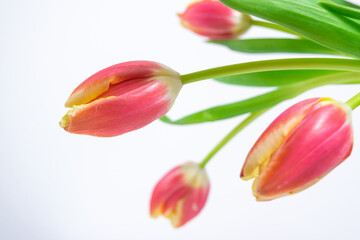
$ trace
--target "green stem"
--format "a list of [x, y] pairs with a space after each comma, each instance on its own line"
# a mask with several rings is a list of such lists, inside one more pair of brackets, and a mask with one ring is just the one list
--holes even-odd
[[242, 130], [265, 112], [268, 110], [266, 109], [267, 110], [263, 110], [252, 113], [246, 119], [241, 122], [219, 142], [199, 164], [200, 168], [204, 168], [207, 163], [211, 160], [214, 155], [234, 137]]
[[259, 72], [279, 70], [291, 70], [300, 69], [307, 70], [311, 69], [322, 70], [334, 70], [345, 71], [360, 72], [360, 60], [353, 59], [331, 58], [296, 58], [292, 59], [282, 59], [268, 60], [249, 62], [219, 67], [200, 71], [188, 74], [182, 75], [180, 77], [183, 84], [186, 84], [212, 78], [241, 74]]
[[303, 36], [291, 30], [284, 27], [270, 22], [266, 22], [260, 21], [252, 20], [252, 25], [263, 27], [280, 31], [295, 35], [301, 38], [305, 38]]
[[360, 104], [360, 93], [357, 94], [347, 101], [346, 104], [350, 106], [352, 110], [356, 109]]

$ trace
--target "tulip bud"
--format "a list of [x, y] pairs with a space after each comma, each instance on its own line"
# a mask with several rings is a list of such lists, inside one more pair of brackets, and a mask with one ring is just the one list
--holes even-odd
[[351, 119], [351, 108], [345, 104], [333, 100], [328, 98], [312, 98], [298, 103], [289, 108], [278, 117], [271, 124], [259, 138], [251, 150], [247, 157], [241, 173], [241, 178], [245, 180], [255, 178], [253, 185], [253, 193], [258, 201], [265, 201], [302, 191], [314, 184], [347, 158], [351, 153], [353, 142], [353, 135]]
[[72, 109], [61, 119], [60, 126], [70, 133], [83, 134], [104, 137], [108, 137], [120, 135], [124, 133], [138, 129], [165, 115], [170, 109], [174, 102], [182, 86], [179, 73], [159, 63], [147, 61], [132, 61], [114, 65], [104, 69], [94, 74], [79, 85], [72, 93], [64, 105]]
[[209, 0], [205, 0], [201, 1], [196, 1], [189, 5], [183, 14], [178, 14], [181, 20], [181, 24], [186, 28], [200, 35], [208, 37], [214, 40], [220, 40], [231, 39], [236, 37], [246, 32], [250, 28], [251, 24], [251, 18], [249, 15], [241, 13], [230, 8], [226, 6], [219, 1]]
[[175, 228], [182, 226], [196, 216], [201, 210], [205, 204], [209, 191], [209, 181], [206, 173], [204, 169], [200, 168], [198, 164], [190, 162], [173, 169], [169, 172], [158, 182], [153, 191], [150, 206], [150, 215], [155, 218], [162, 215], [169, 219]]

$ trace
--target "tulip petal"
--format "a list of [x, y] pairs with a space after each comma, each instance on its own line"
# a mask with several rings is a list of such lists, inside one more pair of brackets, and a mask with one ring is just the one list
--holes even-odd
[[150, 210], [150, 215], [155, 218], [156, 218], [161, 215], [164, 211], [165, 206], [165, 201], [175, 192], [179, 189], [183, 187], [182, 181], [182, 177], [179, 173], [181, 166], [178, 166], [166, 174], [162, 179], [155, 187], [152, 194]]
[[[172, 104], [172, 100], [168, 96], [168, 86], [161, 81], [162, 77], [154, 77], [146, 80], [142, 79], [122, 82], [110, 87], [110, 91], [105, 93], [100, 97], [89, 103], [84, 105], [74, 106], [63, 119], [61, 125], [68, 131], [72, 133], [83, 134], [106, 137], [115, 136], [143, 127], [167, 113]], [[165, 77], [168, 79], [171, 77]]]
[[180, 75], [171, 69], [159, 63], [148, 61], [131, 61], [114, 65], [104, 69], [98, 72], [91, 76], [79, 85], [72, 93], [65, 104], [66, 107], [72, 107], [75, 105], [79, 105], [88, 103], [96, 98], [101, 94], [108, 90], [111, 85], [117, 84], [123, 81], [141, 78], [145, 78], [153, 76], [170, 76], [177, 77]]
[[297, 126], [298, 123], [302, 121], [309, 111], [311, 111], [312, 107], [319, 102], [322, 98], [313, 98], [298, 103], [294, 105], [288, 109], [275, 119], [271, 124], [259, 138], [253, 147], [250, 151], [246, 159], [245, 163], [243, 167], [240, 175], [242, 179], [247, 180], [257, 177], [261, 172], [267, 165], [271, 155], [277, 150], [292, 129]]
[[206, 187], [198, 187], [195, 192], [194, 190], [188, 195], [183, 204], [183, 212], [181, 220], [178, 227], [182, 226], [184, 224], [199, 214], [199, 213], [205, 205], [207, 196], [208, 196], [209, 190], [209, 185], [204, 186]]

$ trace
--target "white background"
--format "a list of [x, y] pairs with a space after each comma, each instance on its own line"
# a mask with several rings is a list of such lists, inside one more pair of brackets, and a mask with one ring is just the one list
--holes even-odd
[[[256, 202], [251, 193], [251, 183], [240, 180], [239, 173], [246, 154], [259, 135], [278, 114], [295, 102], [309, 97], [326, 96], [345, 101], [360, 90], [359, 86], [330, 86], [310, 91], [295, 99], [282, 103], [242, 132], [220, 152], [207, 167], [211, 183], [211, 191], [206, 205], [200, 215], [181, 229], [173, 229], [166, 218], [151, 219], [148, 212], [149, 198], [154, 185], [162, 175], [175, 166], [186, 161], [200, 161], [215, 144], [244, 117], [240, 117], [220, 122], [189, 126], [170, 126], [157, 121], [140, 130], [112, 138], [99, 138], [69, 134], [57, 125], [66, 110], [63, 105], [69, 94], [79, 83], [98, 70], [117, 63], [132, 60], [152, 60], [166, 64], [183, 74], [217, 66], [261, 59], [295, 57], [290, 54], [264, 55], [251, 55], [232, 52], [220, 46], [207, 44], [204, 39], [193, 34], [180, 26], [176, 13], [184, 10], [190, 0], [86, 1], [55, 0], [10, 1], [0, 0], [0, 7], [0, 240], [23, 239], [65, 240], [120, 239], [205, 239], [209, 240], [228, 239], [357, 239], [360, 234], [359, 217], [360, 151], [360, 111], [354, 111], [355, 144], [352, 155], [342, 164], [316, 185], [299, 194], [269, 202]], [[210, 80], [184, 86], [169, 116], [176, 118], [208, 107], [240, 100], [268, 90], [230, 86]], [[254, 27], [243, 37], [263, 37], [286, 36], [280, 33]]]

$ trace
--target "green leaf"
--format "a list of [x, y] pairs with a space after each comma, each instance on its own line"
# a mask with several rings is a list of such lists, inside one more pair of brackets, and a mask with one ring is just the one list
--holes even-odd
[[233, 50], [242, 52], [251, 53], [271, 53], [275, 52], [282, 53], [304, 53], [321, 54], [325, 54], [340, 55], [340, 53], [336, 51], [323, 46], [316, 43], [312, 41], [307, 39], [303, 39], [269, 38], [263, 39], [237, 39], [217, 41], [209, 41], [209, 42], [225, 46]]
[[244, 74], [235, 75], [224, 77], [214, 79], [220, 82], [229, 84], [245, 86], [268, 87], [273, 87], [291, 84], [303, 81], [308, 79], [327, 75], [339, 72], [341, 71], [319, 70], [280, 70], [278, 71], [273, 71], [259, 72]]
[[[303, 36], [312, 40], [322, 45], [335, 50], [346, 53], [353, 56], [360, 57], [360, 23], [356, 20], [352, 20], [333, 14], [319, 4], [317, 0], [231, 0], [222, 0], [220, 1], [232, 8], [244, 13], [245, 13], [276, 23], [296, 32]], [[324, 2], [331, 2], [328, 0], [324, 0]]]
[[221, 120], [233, 117], [247, 113], [252, 112], [258, 111], [263, 109], [271, 107], [285, 100], [296, 96], [300, 94], [303, 90], [293, 88], [293, 84], [289, 86], [285, 86], [276, 90], [248, 99], [230, 104], [222, 105], [207, 109], [187, 116], [178, 120], [173, 121], [166, 116], [159, 119], [162, 121], [168, 123], [181, 125], [186, 124], [193, 124]]
[[333, 3], [325, 2], [318, 2], [326, 8], [342, 15], [345, 16], [357, 19], [360, 19], [360, 10], [355, 8], [348, 7]]
[[333, 2], [334, 2], [341, 5], [349, 7], [356, 8], [360, 9], [360, 6], [358, 5], [356, 5], [345, 0], [333, 0]]

